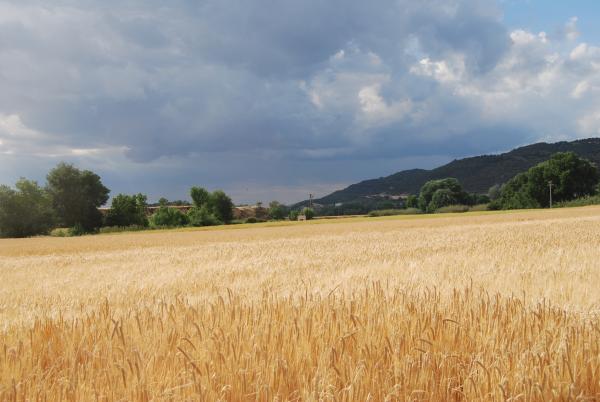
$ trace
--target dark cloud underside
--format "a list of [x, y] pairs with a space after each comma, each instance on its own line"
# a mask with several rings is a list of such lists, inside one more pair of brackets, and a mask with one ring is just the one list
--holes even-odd
[[64, 158], [101, 171], [115, 191], [144, 191], [157, 196], [182, 197], [191, 183], [232, 190], [240, 202], [279, 197], [289, 201], [308, 191], [323, 192], [345, 183], [414, 166], [426, 166], [459, 156], [497, 151], [540, 139], [564, 139], [599, 134], [600, 49], [577, 41], [576, 20], [568, 20], [561, 36], [506, 28], [496, 2], [483, 0], [439, 1], [383, 0], [375, 3], [360, 1], [211, 0], [197, 1], [39, 1], [0, 2], [0, 178], [5, 183], [26, 172], [41, 179], [46, 168]]

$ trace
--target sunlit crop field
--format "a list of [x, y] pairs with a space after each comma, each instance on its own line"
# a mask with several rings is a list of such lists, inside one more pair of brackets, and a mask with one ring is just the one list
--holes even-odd
[[600, 400], [600, 208], [585, 208], [516, 213], [363, 219], [190, 231], [156, 232], [65, 238], [43, 238], [0, 241], [0, 400], [99, 400], [313, 401], [500, 400]]

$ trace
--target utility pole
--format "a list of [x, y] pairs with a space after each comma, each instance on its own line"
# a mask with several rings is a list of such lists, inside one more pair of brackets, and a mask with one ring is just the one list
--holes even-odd
[[309, 207], [312, 208], [312, 206], [313, 194], [309, 194]]
[[552, 208], [552, 191], [553, 183], [551, 179], [548, 183], [549, 187], [549, 207]]

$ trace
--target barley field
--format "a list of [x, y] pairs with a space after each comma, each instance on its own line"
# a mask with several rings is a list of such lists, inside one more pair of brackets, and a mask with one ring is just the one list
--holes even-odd
[[9, 401], [478, 401], [599, 400], [600, 390], [600, 207], [556, 210], [413, 217], [376, 218], [188, 231], [152, 232], [64, 238], [41, 238], [0, 241], [0, 401]]

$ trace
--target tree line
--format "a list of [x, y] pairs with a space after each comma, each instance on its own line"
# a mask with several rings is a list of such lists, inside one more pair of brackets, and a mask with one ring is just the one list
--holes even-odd
[[430, 213], [438, 211], [443, 208], [454, 206], [470, 206], [482, 204], [487, 204], [487, 209], [492, 210], [525, 209], [544, 208], [550, 207], [550, 194], [555, 203], [559, 204], [584, 197], [588, 197], [600, 194], [599, 182], [600, 176], [597, 167], [591, 162], [572, 152], [561, 152], [552, 155], [550, 159], [531, 168], [527, 171], [519, 174], [502, 185], [495, 185], [489, 190], [487, 195], [470, 194], [464, 191], [458, 180], [454, 178], [448, 178], [428, 181], [422, 186], [419, 195], [410, 195], [406, 201], [406, 207], [413, 208], [425, 213]]
[[42, 188], [37, 182], [22, 178], [17, 182], [14, 189], [4, 185], [0, 186], [0, 236], [5, 237], [24, 237], [47, 233], [56, 226], [71, 227], [74, 233], [81, 233], [94, 230], [102, 225], [103, 217], [98, 208], [107, 201], [110, 190], [102, 184], [100, 177], [96, 174], [88, 170], [80, 170], [71, 165], [65, 163], [61, 163], [48, 173], [46, 185]]
[[[185, 213], [178, 209], [168, 207], [172, 204], [162, 197], [155, 213], [148, 217], [148, 198], [143, 194], [128, 195], [119, 194], [113, 198], [110, 210], [104, 216], [98, 209], [108, 201], [110, 191], [102, 182], [98, 175], [88, 170], [81, 170], [70, 164], [60, 163], [47, 174], [45, 186], [40, 186], [37, 182], [21, 178], [13, 188], [0, 184], [0, 237], [25, 237], [49, 233], [54, 227], [68, 228], [71, 235], [97, 232], [101, 227], [128, 228], [195, 226], [207, 226], [232, 223], [234, 206], [230, 197], [221, 190], [210, 192], [201, 187], [192, 187], [190, 191], [191, 204], [180, 200], [177, 205], [189, 205], [189, 210]], [[562, 152], [518, 175], [501, 185], [492, 186], [487, 195], [467, 193], [456, 178], [448, 178], [429, 181], [423, 185], [418, 195], [409, 195], [402, 207], [425, 213], [430, 213], [454, 206], [486, 205], [489, 210], [535, 208], [549, 207], [551, 190], [554, 203], [561, 203], [593, 197], [591, 202], [600, 201], [600, 174], [594, 164], [572, 152]], [[284, 219], [296, 220], [301, 213], [309, 220], [316, 214], [312, 208], [293, 210], [274, 200], [265, 211], [267, 219], [279, 220]], [[250, 217], [245, 222], [258, 222], [260, 218]], [[365, 213], [357, 207], [356, 213]], [[324, 211], [318, 211], [322, 216]]]
[[110, 191], [102, 182], [100, 176], [89, 170], [81, 170], [68, 163], [60, 163], [47, 174], [45, 186], [41, 186], [35, 181], [22, 178], [16, 183], [14, 188], [4, 185], [0, 185], [0, 237], [26, 237], [47, 234], [56, 227], [68, 228], [71, 235], [97, 232], [100, 227], [128, 227], [133, 228], [191, 226], [205, 226], [230, 223], [233, 218], [234, 205], [230, 197], [222, 191], [218, 190], [211, 193], [200, 187], [193, 187], [190, 192], [193, 204], [187, 213], [169, 207], [166, 199], [161, 199], [159, 209], [149, 217], [147, 198], [144, 194], [127, 195], [119, 194], [112, 199], [111, 207], [104, 216], [98, 209], [108, 201]]
[[503, 185], [491, 188], [489, 193], [492, 200], [489, 209], [509, 209], [546, 208], [550, 206], [550, 190], [553, 201], [559, 203], [599, 194], [598, 184], [600, 177], [597, 167], [590, 161], [582, 158], [573, 152], [555, 153], [550, 159], [531, 168], [526, 172], [520, 173]]

